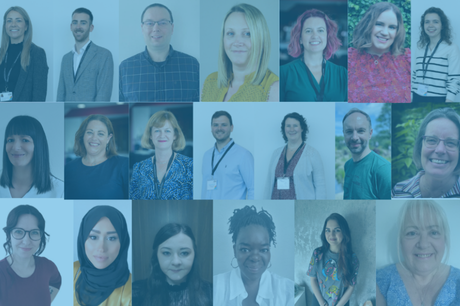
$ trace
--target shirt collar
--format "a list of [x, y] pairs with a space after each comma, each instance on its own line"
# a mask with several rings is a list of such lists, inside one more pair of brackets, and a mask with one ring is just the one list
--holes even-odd
[[217, 150], [218, 153], [226, 152], [224, 151], [227, 150], [228, 147], [234, 142], [233, 139], [229, 139], [231, 140], [219, 151], [217, 148], [217, 144], [216, 142], [214, 147], [216, 151]]
[[173, 48], [171, 44], [169, 47], [169, 52], [164, 62], [156, 62], [152, 60], [150, 56], [148, 50], [146, 45], [144, 52], [143, 53], [143, 54], [146, 59], [152, 64], [159, 67], [163, 67], [170, 59], [174, 54], [175, 50]]
[[[239, 268], [231, 270], [230, 279], [230, 291], [229, 296], [231, 301], [239, 296], [241, 296], [244, 300], [248, 296], [241, 277], [241, 272]], [[265, 270], [261, 277], [260, 283], [259, 285], [259, 289], [256, 300], [260, 298], [265, 299], [273, 299], [274, 295], [272, 291], [272, 287], [271, 274], [268, 270]]]
[[[91, 40], [90, 40], [80, 49], [80, 53], [79, 55], [83, 54], [84, 53], [91, 42]], [[76, 51], [75, 47], [77, 46], [75, 44], [74, 47], [72, 50], [74, 54], [79, 54]]]

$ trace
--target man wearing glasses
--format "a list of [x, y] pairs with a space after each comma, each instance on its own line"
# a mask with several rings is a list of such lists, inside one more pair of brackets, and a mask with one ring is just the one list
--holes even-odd
[[346, 162], [344, 168], [345, 172], [344, 187], [344, 199], [391, 199], [391, 163], [370, 149], [368, 144], [373, 132], [371, 124], [371, 120], [368, 114], [356, 108], [352, 108], [343, 118], [343, 131], [345, 143], [352, 154], [352, 158]]
[[172, 12], [164, 5], [156, 3], [147, 7], [141, 15], [141, 25], [146, 45], [145, 51], [125, 60], [120, 64], [119, 71], [120, 75], [119, 82], [119, 100], [129, 102], [190, 102], [199, 101], [199, 63], [194, 57], [174, 50], [170, 43], [174, 28]]

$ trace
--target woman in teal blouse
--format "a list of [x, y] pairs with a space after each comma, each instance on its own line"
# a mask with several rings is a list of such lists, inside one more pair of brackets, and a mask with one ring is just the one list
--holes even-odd
[[302, 101], [306, 102], [321, 101], [347, 101], [347, 72], [346, 68], [336, 65], [331, 62], [327, 61], [339, 48], [341, 43], [337, 36], [338, 29], [337, 24], [321, 11], [314, 9], [305, 12], [298, 17], [297, 22], [292, 30], [290, 43], [288, 48], [289, 54], [297, 59], [281, 67], [280, 76], [280, 101]]

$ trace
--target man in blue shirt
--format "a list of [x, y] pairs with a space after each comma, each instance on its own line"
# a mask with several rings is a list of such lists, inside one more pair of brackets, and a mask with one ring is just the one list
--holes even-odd
[[218, 111], [212, 115], [211, 127], [212, 133], [216, 141], [215, 146], [209, 150], [205, 152], [203, 159], [202, 170], [203, 181], [201, 199], [225, 199], [229, 200], [233, 199], [237, 200], [250, 199], [254, 199], [254, 160], [252, 155], [249, 151], [235, 143], [230, 137], [233, 128], [232, 117], [227, 111]]
[[147, 7], [141, 15], [142, 30], [146, 46], [145, 51], [128, 58], [121, 63], [119, 69], [119, 100], [129, 102], [194, 102], [199, 101], [199, 63], [194, 57], [174, 50], [170, 43], [174, 28], [172, 12], [164, 5], [156, 3]]

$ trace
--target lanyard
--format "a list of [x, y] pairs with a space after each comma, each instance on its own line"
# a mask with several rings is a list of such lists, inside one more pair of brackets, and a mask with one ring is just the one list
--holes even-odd
[[5, 91], [8, 91], [7, 87], [12, 70], [19, 58], [22, 52], [23, 51], [20, 51], [16, 59], [13, 63], [8, 73], [8, 76], [6, 73], [6, 66], [8, 55], [8, 53], [6, 53], [5, 58], [4, 78], [5, 84]]
[[305, 147], [304, 146], [304, 143], [297, 148], [297, 149], [294, 154], [289, 161], [288, 163], [287, 160], [287, 144], [286, 147], [284, 158], [284, 173], [283, 177], [284, 177], [291, 161], [292, 161], [301, 148]]
[[166, 176], [171, 165], [173, 161], [174, 157], [174, 151], [173, 151], [168, 163], [165, 174], [160, 184], [157, 183], [158, 181], [156, 166], [156, 156], [154, 155], [153, 165], [154, 169], [153, 168], [154, 175], [155, 193], [158, 200], [161, 198], [162, 190], [164, 186]]
[[220, 163], [225, 156], [228, 152], [233, 146], [235, 143], [234, 141], [227, 149], [224, 153], [223, 155], [218, 162], [215, 167], [213, 167], [214, 163], [214, 159], [215, 149], [213, 150], [212, 159], [211, 167], [212, 169], [212, 176], [214, 176], [214, 174], [218, 167]]
[[325, 61], [323, 57], [322, 68], [322, 78], [323, 82], [321, 84], [321, 78], [320, 81], [320, 91], [319, 93], [314, 83], [312, 76], [312, 74], [307, 65], [305, 63], [305, 66], [307, 70], [307, 74], [312, 87], [314, 89], [316, 96], [316, 100], [314, 101], [322, 101], [324, 100], [325, 80], [325, 75], [326, 59]]
[[437, 49], [442, 41], [442, 39], [440, 39], [432, 53], [427, 62], [425, 67], [425, 59], [426, 59], [429, 46], [429, 44], [427, 44], [424, 56], [422, 65], [423, 77], [423, 81], [424, 81], [426, 74], [428, 70], [428, 66], [432, 58], [437, 50]]

